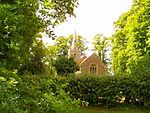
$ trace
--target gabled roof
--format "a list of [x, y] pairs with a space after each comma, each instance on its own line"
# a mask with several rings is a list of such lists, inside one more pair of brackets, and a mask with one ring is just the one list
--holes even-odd
[[83, 61], [88, 57], [84, 56], [82, 57], [76, 62], [80, 65], [82, 62]]
[[92, 57], [97, 57], [95, 58], [99, 59], [99, 62], [100, 60], [102, 64], [105, 68], [106, 66], [100, 59], [97, 55], [98, 54], [94, 53], [92, 54], [88, 57], [83, 60], [80, 64], [81, 65], [82, 64]]
[[90, 58], [94, 56], [97, 57], [99, 57], [95, 54], [97, 53], [94, 53], [92, 54], [88, 57], [83, 60], [80, 64], [84, 63], [86, 61]]

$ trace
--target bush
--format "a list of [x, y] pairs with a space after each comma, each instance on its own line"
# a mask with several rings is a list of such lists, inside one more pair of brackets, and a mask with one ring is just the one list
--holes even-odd
[[82, 100], [80, 101], [86, 101], [90, 103], [88, 104], [95, 104], [111, 106], [117, 105], [123, 103], [142, 105], [146, 106], [150, 106], [150, 79], [145, 80], [139, 79], [136, 77], [127, 77], [111, 76], [103, 77], [83, 76], [81, 77], [73, 77], [69, 79], [67, 77], [66, 83], [67, 81], [69, 85], [68, 86], [65, 90], [70, 93], [71, 97], [74, 98]]
[[61, 56], [57, 57], [57, 58], [53, 66], [54, 66], [56, 70], [58, 75], [62, 76], [66, 76], [70, 74], [74, 74], [75, 72], [79, 70], [79, 65], [75, 62], [73, 58], [69, 58], [64, 56]]
[[[20, 77], [10, 72], [10, 73], [7, 71], [4, 71], [8, 73], [1, 73], [0, 82], [0, 111], [4, 113], [24, 113], [22, 112], [29, 113], [31, 112], [36, 113], [74, 113], [72, 112], [78, 113], [79, 111], [79, 101], [75, 100], [74, 101], [67, 95], [63, 89], [62, 90], [63, 85], [56, 85], [53, 79], [47, 76], [31, 76], [25, 75]], [[50, 86], [54, 83], [56, 87], [55, 86], [56, 90], [54, 92]]]

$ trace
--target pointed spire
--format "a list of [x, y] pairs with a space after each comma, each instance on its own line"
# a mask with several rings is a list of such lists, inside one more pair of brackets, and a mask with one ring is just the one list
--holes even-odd
[[76, 48], [77, 37], [76, 32], [76, 28], [75, 31], [72, 42], [72, 48], [71, 46], [72, 49]]
[[75, 39], [77, 39], [76, 30], [75, 28], [75, 34], [74, 35]]

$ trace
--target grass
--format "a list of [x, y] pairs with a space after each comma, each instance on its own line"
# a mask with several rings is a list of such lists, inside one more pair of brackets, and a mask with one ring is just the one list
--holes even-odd
[[95, 106], [90, 106], [86, 107], [82, 107], [81, 109], [82, 113], [150, 113], [150, 109], [138, 108], [140, 107], [135, 108], [135, 107], [132, 108], [130, 107], [131, 108], [127, 107], [111, 108], [101, 107]]

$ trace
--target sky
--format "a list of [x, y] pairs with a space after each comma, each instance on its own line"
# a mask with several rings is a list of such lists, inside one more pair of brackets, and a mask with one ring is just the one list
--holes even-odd
[[73, 17], [67, 20], [67, 22], [63, 23], [60, 25], [56, 27], [55, 31], [57, 36], [69, 36], [69, 35], [74, 33], [76, 29], [77, 34], [78, 36], [78, 34], [90, 40], [92, 40], [95, 35], [99, 33], [101, 33], [105, 35], [106, 36], [111, 36], [113, 33], [114, 32], [113, 27], [113, 22], [114, 22], [118, 19], [121, 14], [129, 10], [130, 6], [131, 6], [132, 0], [77, 0], [79, 1], [79, 5], [75, 10], [76, 18], [73, 18]]
[[[76, 19], [75, 17], [69, 18], [66, 20], [68, 21], [61, 24], [55, 28], [55, 32], [57, 36], [57, 37], [62, 36], [68, 37], [70, 34], [74, 34], [76, 29], [77, 36], [78, 35], [80, 35], [84, 37], [87, 41], [92, 42], [92, 40], [96, 34], [104, 34], [104, 36], [111, 36], [114, 32], [113, 27], [113, 23], [125, 12], [129, 10], [132, 2], [132, 0], [78, 0], [79, 2], [79, 6], [75, 9]], [[45, 39], [46, 44], [47, 43], [51, 43], [50, 40]]]

